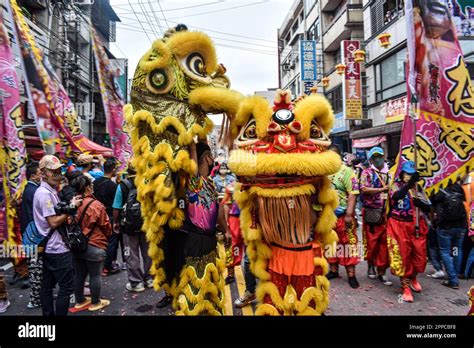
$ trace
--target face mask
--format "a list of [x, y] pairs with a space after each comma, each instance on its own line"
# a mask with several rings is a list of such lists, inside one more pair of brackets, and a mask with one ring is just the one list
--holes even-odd
[[384, 158], [382, 157], [376, 157], [378, 158], [374, 158], [373, 161], [374, 166], [379, 168], [383, 166], [384, 164]]
[[404, 173], [403, 174], [403, 180], [404, 182], [408, 182], [410, 180], [411, 176], [410, 174]]

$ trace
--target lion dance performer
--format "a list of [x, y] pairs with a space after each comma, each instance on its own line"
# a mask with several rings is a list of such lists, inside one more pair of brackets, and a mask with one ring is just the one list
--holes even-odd
[[[415, 207], [417, 207], [427, 214], [430, 212], [431, 206], [428, 199], [424, 196], [422, 188], [417, 183], [419, 176], [413, 161], [408, 161], [403, 164], [399, 177], [394, 182], [389, 191], [390, 197], [390, 211], [388, 216], [387, 229], [387, 239], [391, 271], [394, 275], [399, 276], [402, 287], [402, 299], [406, 302], [413, 302], [413, 295], [411, 290], [418, 292], [422, 292], [422, 287], [416, 278], [417, 274], [424, 272], [427, 258], [426, 240], [428, 232], [428, 227], [425, 218], [420, 214], [416, 217]], [[418, 185], [418, 197], [415, 192], [415, 185]], [[416, 219], [418, 219], [418, 232], [416, 229]]]
[[251, 264], [251, 270], [260, 280], [256, 291], [259, 304], [256, 311], [256, 315], [321, 315], [327, 309], [329, 282], [325, 276], [328, 271], [328, 264], [323, 255], [325, 246], [334, 244], [337, 240], [337, 235], [332, 229], [336, 222], [334, 211], [338, 204], [337, 194], [332, 188], [328, 176], [337, 172], [342, 164], [337, 153], [328, 150], [330, 143], [328, 135], [334, 121], [332, 109], [325, 97], [315, 95], [307, 96], [292, 104], [290, 91], [278, 91], [272, 108], [265, 99], [259, 96], [248, 97], [241, 102], [237, 115], [231, 122], [231, 132], [236, 149], [230, 153], [229, 166], [238, 177], [239, 182], [235, 189], [235, 196], [241, 210], [241, 226]]
[[[206, 136], [212, 131], [213, 125], [206, 114], [211, 112], [232, 114], [236, 112], [241, 95], [229, 89], [230, 85], [223, 66], [218, 64], [214, 45], [205, 33], [189, 31], [185, 25], [179, 25], [166, 33], [163, 38], [155, 41], [139, 62], [133, 80], [131, 92], [131, 103], [124, 108], [130, 129], [134, 154], [132, 162], [137, 172], [135, 181], [144, 220], [143, 229], [149, 242], [149, 254], [153, 262], [152, 271], [155, 290], [164, 289], [173, 299], [173, 306], [179, 315], [218, 315], [223, 314], [224, 260], [217, 256], [215, 239], [216, 199], [213, 195], [212, 181], [207, 178], [208, 172], [205, 167], [214, 163], [209, 148], [205, 143]], [[195, 144], [198, 137], [202, 141]]]

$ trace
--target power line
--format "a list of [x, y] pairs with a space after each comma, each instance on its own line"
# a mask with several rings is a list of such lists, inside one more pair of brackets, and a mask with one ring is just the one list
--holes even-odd
[[[223, 3], [225, 1], [218, 1], [210, 3], [197, 5], [196, 5], [178, 8], [166, 9], [162, 11], [165, 12], [169, 12], [181, 10], [185, 10], [186, 9], [200, 7], [207, 6], [215, 4]], [[121, 8], [122, 7], [127, 6], [125, 5], [113, 5], [113, 7]], [[149, 2], [146, 3], [155, 3], [156, 0], [155, 1]], [[157, 10], [156, 12], [158, 12]], [[118, 15], [118, 12], [117, 13]]]
[[[146, 9], [144, 5], [142, 5], [141, 0], [137, 0], [139, 1], [139, 5], [142, 10], [143, 11], [145, 12], [144, 15], [146, 21], [152, 31], [154, 36], [156, 37], [160, 35], [155, 29], [153, 23], [151, 16], [151, 14], [149, 18], [149, 14], [146, 11]], [[162, 31], [161, 26], [160, 28], [160, 34]], [[159, 26], [159, 23], [158, 24]]]
[[[256, 46], [264, 48], [269, 48], [275, 50], [277, 49], [277, 46], [273, 46], [256, 43], [249, 42], [236, 40], [225, 38], [218, 37], [214, 36], [209, 36], [213, 39], [224, 40], [231, 42], [233, 42], [247, 45]], [[120, 25], [139, 30], [141, 29], [137, 27], [126, 23], [121, 22]]]
[[268, 2], [268, 0], [266, 0], [256, 3], [249, 4], [232, 7], [224, 9], [217, 10], [213, 11], [205, 12], [194, 14], [189, 15], [181, 16], [170, 18], [170, 20], [175, 19], [185, 18], [197, 16], [214, 13], [222, 12], [235, 9], [252, 6], [263, 4]]
[[[231, 7], [222, 9], [204, 12], [186, 15], [169, 18], [172, 20], [173, 19], [178, 19], [203, 15], [208, 14], [216, 13], [246, 7], [257, 5], [261, 4], [268, 3], [269, 0], [265, 0], [255, 3], [248, 4]], [[142, 9], [145, 12], [141, 12], [141, 13], [146, 15], [147, 13], [146, 11]], [[156, 12], [160, 12], [158, 11], [153, 11]], [[139, 4], [140, 4], [140, 0], [139, 0]], [[140, 13], [140, 12], [136, 12], [139, 13]]]
[[119, 51], [123, 56], [124, 58], [128, 56], [121, 50], [121, 49], [116, 42], [113, 42], [113, 43]]
[[[277, 54], [269, 51], [260, 50], [253, 48], [242, 47], [236, 46], [226, 45], [218, 43], [214, 44], [217, 46], [219, 46], [233, 48], [251, 52], [259, 53], [268, 55], [277, 56]], [[138, 30], [125, 28], [118, 27], [118, 29], [124, 30], [126, 31], [130, 31], [134, 32], [143, 33], [143, 31], [142, 30]]]
[[[265, 39], [247, 36], [224, 32], [220, 31], [213, 30], [195, 26], [193, 25], [188, 25], [187, 24], [188, 28], [193, 28], [201, 30], [208, 32], [213, 32], [225, 35], [231, 36], [244, 38], [259, 41], [261, 41], [274, 43], [276, 41]], [[182, 22], [173, 21], [168, 19], [168, 23], [169, 22], [176, 24], [181, 24]], [[128, 17], [124, 17], [122, 16], [123, 19], [127, 19], [135, 22], [136, 20], [132, 18]], [[117, 23], [120, 24], [124, 24], [121, 22]]]
[[[156, 14], [156, 11], [154, 11], [154, 8], [152, 4], [150, 3], [148, 3], [148, 4], [155, 19], [158, 24], [159, 27], [162, 34], [164, 34], [166, 32], [166, 28], [163, 29], [162, 25], [161, 24], [161, 18], [160, 20]], [[143, 1], [145, 0], [141, 0]]]
[[162, 1], [158, 0], [158, 4], [162, 14], [163, 14], [163, 18], [165, 19], [165, 22], [168, 28], [170, 27], [167, 20], [161, 5], [161, 2]]
[[138, 16], [130, 2], [130, 0], [127, 0], [129, 4], [131, 9], [135, 15], [137, 19], [137, 20], [145, 33], [150, 42], [151, 44], [152, 42], [152, 41], [149, 36], [138, 17]]

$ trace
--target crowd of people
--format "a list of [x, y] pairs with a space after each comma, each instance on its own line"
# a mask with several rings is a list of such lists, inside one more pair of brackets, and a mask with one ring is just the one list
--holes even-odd
[[[101, 298], [102, 277], [117, 273], [122, 269], [127, 270], [128, 282], [124, 287], [129, 291], [140, 292], [153, 286], [149, 271], [151, 264], [148, 254], [145, 237], [141, 230], [142, 221], [134, 183], [134, 172], [132, 166], [128, 164], [127, 172], [117, 176], [118, 163], [112, 158], [104, 159], [100, 156], [81, 154], [75, 160], [62, 163], [57, 156], [46, 155], [38, 162], [30, 162], [27, 167], [26, 174], [28, 182], [24, 190], [21, 202], [18, 206], [23, 247], [25, 257], [13, 260], [15, 273], [9, 285], [19, 284], [23, 289], [30, 288], [29, 309], [41, 308], [44, 316], [68, 315], [71, 299], [75, 303], [74, 310], [82, 310], [97, 311], [109, 305], [111, 301]], [[5, 312], [10, 304], [7, 298], [5, 280], [3, 276], [0, 280], [0, 312]], [[118, 253], [120, 249], [122, 264], [118, 263]], [[57, 285], [59, 289], [56, 296], [52, 294]]]
[[[27, 182], [18, 210], [26, 257], [15, 261], [15, 274], [9, 285], [19, 284], [23, 288], [30, 288], [29, 309], [41, 308], [44, 316], [66, 315], [71, 311], [97, 311], [109, 305], [111, 301], [101, 297], [102, 278], [126, 270], [128, 278], [125, 289], [131, 292], [141, 292], [153, 287], [153, 279], [150, 273], [151, 262], [146, 237], [142, 230], [143, 221], [134, 180], [136, 174], [130, 162], [126, 172], [117, 174], [118, 163], [112, 158], [81, 154], [75, 160], [64, 163], [54, 156], [46, 155], [38, 162], [30, 162], [27, 167]], [[443, 279], [442, 285], [455, 289], [459, 288], [459, 279], [472, 277], [474, 258], [474, 235], [472, 211], [474, 188], [473, 173], [459, 178], [430, 197], [424, 193], [419, 174], [411, 160], [404, 163], [398, 176], [392, 179], [383, 148], [375, 147], [368, 152], [368, 163], [350, 155], [344, 157], [345, 162], [331, 180], [339, 198], [339, 205], [335, 211], [337, 222], [335, 228], [343, 253], [332, 250], [326, 256], [329, 264], [328, 279], [339, 278], [339, 266], [345, 267], [350, 288], [360, 288], [355, 269], [363, 258], [368, 262], [367, 277], [387, 286], [393, 285], [387, 275], [388, 270], [400, 279], [402, 299], [407, 302], [414, 302], [413, 292], [419, 292], [423, 289], [417, 275], [426, 271], [427, 260], [436, 271], [428, 276], [434, 279]], [[198, 246], [211, 250], [216, 247], [216, 235], [221, 233], [226, 247], [227, 285], [235, 281], [234, 268], [243, 263], [246, 292], [233, 303], [239, 309], [255, 301], [257, 280], [251, 271], [239, 222], [240, 209], [234, 197], [234, 187], [237, 180], [225, 163], [215, 164], [208, 144], [199, 143], [193, 153], [199, 166], [196, 175], [188, 181], [186, 193], [189, 217], [181, 229], [185, 229], [183, 240], [170, 240], [172, 234], [166, 235], [164, 244], [170, 247], [176, 243], [188, 245], [181, 261], [165, 271], [170, 276], [179, 271]], [[0, 312], [6, 312], [9, 305], [4, 277], [0, 275]], [[172, 298], [170, 294], [166, 294], [156, 305], [161, 308], [170, 305]], [[362, 219], [362, 249], [358, 234], [358, 214]], [[331, 146], [331, 150], [341, 154], [338, 146]], [[196, 200], [204, 200], [201, 205], [195, 205]], [[60, 291], [53, 295], [56, 285]], [[70, 309], [71, 297], [75, 305]], [[208, 207], [199, 211], [199, 206]]]

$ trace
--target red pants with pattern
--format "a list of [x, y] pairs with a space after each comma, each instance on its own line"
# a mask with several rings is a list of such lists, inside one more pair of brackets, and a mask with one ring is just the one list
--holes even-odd
[[240, 227], [240, 221], [239, 216], [230, 215], [228, 218], [228, 222], [231, 236], [232, 239], [231, 246], [233, 258], [233, 261], [231, 265], [228, 265], [228, 267], [234, 267], [240, 265], [243, 255], [244, 243]]
[[346, 217], [342, 216], [337, 219], [335, 230], [337, 234], [339, 239], [337, 247], [335, 251], [337, 256], [333, 257], [328, 257], [327, 261], [332, 264], [339, 264], [342, 266], [356, 266], [359, 262], [359, 257], [357, 247], [358, 247], [357, 228], [355, 218], [350, 229], [346, 227], [345, 218]]
[[413, 278], [419, 273], [424, 272], [426, 267], [426, 237], [428, 232], [428, 228], [424, 219], [420, 219], [419, 228], [419, 238], [416, 238], [415, 231], [415, 222], [400, 221], [390, 217], [387, 224], [388, 244], [390, 259], [391, 272], [395, 275], [404, 278]]
[[[363, 233], [365, 249], [365, 260], [367, 260], [369, 264], [376, 266], [378, 269], [383, 270], [387, 269], [389, 266], [389, 261], [387, 243], [387, 236], [386, 223], [379, 225], [374, 226], [363, 223]], [[364, 218], [364, 210], [362, 213], [362, 218]]]

